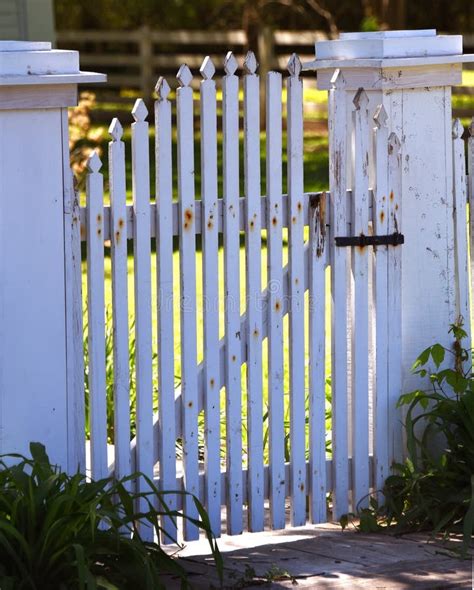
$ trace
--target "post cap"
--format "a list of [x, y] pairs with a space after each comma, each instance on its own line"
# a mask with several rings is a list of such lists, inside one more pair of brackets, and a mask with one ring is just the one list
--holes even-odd
[[97, 73], [80, 71], [79, 64], [79, 53], [75, 51], [52, 49], [50, 42], [4, 41], [0, 41], [0, 86], [67, 84], [106, 82], [106, 75]]
[[465, 61], [474, 61], [474, 55], [463, 55], [463, 40], [462, 35], [438, 35], [435, 29], [415, 30], [341, 33], [340, 38], [336, 40], [317, 41], [315, 45], [316, 55], [316, 60], [307, 64], [305, 69], [320, 69], [334, 66], [330, 63], [337, 60], [340, 66], [347, 61], [347, 67], [372, 67], [376, 66], [395, 67], [399, 65], [423, 65], [427, 62], [433, 64], [457, 63]]
[[[321, 72], [321, 84], [318, 77], [318, 88], [329, 88], [326, 78], [329, 78], [329, 72], [337, 68], [344, 71], [351, 70], [356, 71], [363, 76], [359, 81], [359, 85], [366, 81], [363, 72], [379, 72], [371, 78], [367, 78], [368, 88], [379, 88], [410, 87], [421, 85], [428, 86], [426, 76], [423, 80], [421, 68], [431, 67], [437, 74], [436, 85], [452, 85], [460, 83], [461, 63], [474, 62], [474, 55], [463, 54], [463, 35], [438, 35], [435, 29], [415, 30], [341, 33], [339, 40], [317, 41], [315, 45], [317, 59], [302, 66], [304, 70]], [[348, 89], [352, 89], [351, 83]]]

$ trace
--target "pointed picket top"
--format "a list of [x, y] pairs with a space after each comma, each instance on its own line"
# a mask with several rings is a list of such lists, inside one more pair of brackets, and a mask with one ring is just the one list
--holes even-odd
[[471, 137], [474, 137], [474, 117], [473, 117], [470, 124], [468, 128], [469, 133]]
[[155, 91], [159, 100], [166, 100], [170, 93], [171, 89], [166, 79], [162, 75], [158, 80], [155, 86]]
[[299, 56], [295, 53], [293, 53], [290, 57], [288, 62], [287, 65], [287, 69], [290, 75], [291, 76], [298, 77], [300, 74], [302, 69], [302, 65]]
[[188, 87], [191, 82], [193, 78], [193, 77], [192, 73], [187, 65], [188, 64], [182, 64], [177, 73], [176, 77], [181, 87]]
[[354, 107], [355, 105], [356, 110], [360, 110], [362, 108], [367, 108], [369, 100], [368, 96], [364, 89], [363, 88], [359, 88], [354, 97], [353, 101]]
[[334, 71], [334, 72], [330, 81], [332, 89], [341, 89], [345, 88], [345, 80], [341, 70], [339, 68]]
[[216, 70], [213, 62], [210, 56], [206, 56], [203, 61], [199, 71], [204, 79], [207, 80], [211, 80], [214, 75]]
[[238, 63], [232, 51], [228, 51], [228, 52], [225, 57], [224, 62], [224, 69], [227, 75], [231, 75], [235, 74], [235, 73], [238, 68]]
[[99, 172], [102, 166], [102, 163], [100, 158], [96, 150], [94, 150], [90, 155], [87, 162], [87, 168], [91, 173], [95, 173]]
[[134, 106], [132, 110], [132, 115], [136, 122], [140, 122], [145, 120], [148, 114], [148, 110], [143, 99], [139, 98], [140, 99], [136, 99]]
[[255, 74], [258, 67], [258, 63], [256, 59], [255, 55], [253, 51], [248, 51], [245, 58], [243, 66], [244, 66], [244, 69], [247, 74]]
[[377, 128], [381, 128], [386, 126], [387, 124], [388, 119], [388, 115], [385, 108], [383, 104], [379, 104], [381, 105], [378, 105], [375, 111], [373, 118]]
[[464, 132], [464, 128], [459, 118], [456, 118], [453, 122], [452, 131], [452, 135], [453, 139], [456, 139], [461, 138]]
[[389, 137], [388, 140], [389, 154], [394, 153], [399, 153], [401, 149], [401, 144], [397, 134], [394, 132], [392, 132]]
[[114, 141], [118, 141], [122, 138], [123, 132], [123, 128], [118, 118], [114, 117], [112, 120], [108, 130], [109, 134], [110, 134]]

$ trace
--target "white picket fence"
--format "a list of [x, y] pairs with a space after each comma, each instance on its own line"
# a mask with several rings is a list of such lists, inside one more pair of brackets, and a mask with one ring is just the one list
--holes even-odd
[[[331, 494], [332, 515], [337, 518], [359, 502], [367, 506], [369, 491], [380, 488], [401, 448], [401, 426], [395, 403], [401, 392], [401, 245], [364, 246], [363, 237], [401, 234], [401, 161], [399, 137], [387, 130], [387, 114], [382, 106], [369, 113], [368, 97], [362, 88], [354, 95], [352, 141], [338, 109], [346, 109], [344, 82], [337, 71], [330, 94], [333, 115], [330, 120], [330, 192], [314, 194], [304, 192], [303, 159], [303, 101], [300, 59], [295, 55], [289, 60], [287, 80], [287, 195], [282, 186], [282, 75], [268, 72], [266, 98], [266, 195], [261, 195], [259, 79], [254, 54], [248, 53], [240, 81], [235, 57], [229, 52], [222, 81], [223, 187], [219, 195], [215, 68], [208, 57], [200, 69], [201, 200], [195, 199], [194, 115], [191, 71], [184, 64], [177, 74], [177, 201], [173, 200], [172, 107], [167, 80], [158, 80], [155, 108], [156, 201], [150, 196], [149, 127], [145, 103], [138, 99], [133, 110], [132, 141], [133, 205], [126, 204], [125, 153], [120, 122], [115, 118], [110, 127], [109, 161], [110, 205], [105, 205], [100, 159], [95, 153], [89, 160], [86, 207], [80, 207], [77, 194], [66, 214], [69, 228], [69, 299], [75, 336], [75, 427], [77, 443], [71, 453], [82, 468], [86, 465], [82, 336], [81, 241], [87, 241], [87, 298], [89, 363], [91, 475], [95, 478], [109, 474], [106, 416], [104, 246], [110, 245], [114, 376], [114, 441], [112, 469], [118, 478], [136, 469], [157, 480], [163, 490], [185, 489], [200, 497], [208, 510], [214, 534], [221, 533], [221, 506], [226, 505], [227, 533], [238, 534], [243, 531], [245, 510], [249, 531], [284, 528], [289, 499], [291, 524], [295, 526], [310, 522], [327, 521], [327, 493]], [[454, 126], [454, 165], [457, 235], [457, 263], [467, 281], [466, 185], [460, 122]], [[130, 441], [129, 314], [135, 318], [136, 358], [136, 438]], [[326, 379], [332, 377], [332, 457], [326, 454]], [[289, 462], [285, 461], [284, 367], [289, 369]], [[219, 234], [223, 235], [224, 327], [219, 323]], [[239, 82], [243, 82], [244, 170], [239, 170]], [[127, 244], [133, 242], [134, 305], [128, 300]], [[240, 236], [245, 241], [245, 308], [240, 310]], [[173, 236], [179, 236], [179, 293], [173, 289]], [[268, 464], [264, 460], [264, 391], [268, 391]], [[157, 343], [158, 413], [154, 412], [154, 339]], [[197, 320], [203, 316], [203, 361], [198, 362]], [[460, 289], [460, 307], [469, 318], [468, 283]], [[197, 276], [196, 235], [202, 238], [202, 277]], [[359, 246], [338, 246], [335, 238], [362, 236]], [[172, 302], [180, 299], [180, 326], [175, 330]], [[175, 383], [175, 351], [179, 351], [181, 381], [178, 388]], [[197, 538], [198, 528], [188, 523], [183, 535], [189, 540]], [[331, 295], [331, 326], [326, 325], [326, 290]], [[285, 316], [289, 325], [288, 358], [284, 355]], [[329, 376], [326, 364], [327, 331], [331, 337]], [[156, 256], [156, 287], [152, 288], [152, 256]], [[190, 498], [182, 506], [187, 514], [196, 515]], [[474, 142], [470, 137], [471, 199]], [[169, 496], [170, 507], [180, 507], [180, 497]], [[267, 261], [266, 286], [262, 289], [262, 265]], [[204, 462], [200, 456], [199, 436], [204, 436]], [[177, 439], [182, 446], [182, 467], [176, 451]], [[197, 296], [197, 282], [202, 280], [202, 301]], [[174, 536], [173, 522], [166, 521], [166, 530]], [[240, 193], [240, 176], [244, 176], [244, 197]], [[220, 436], [225, 415], [225, 442]]]

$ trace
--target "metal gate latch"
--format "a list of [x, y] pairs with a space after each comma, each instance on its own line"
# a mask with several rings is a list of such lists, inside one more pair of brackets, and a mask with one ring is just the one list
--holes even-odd
[[394, 233], [387, 235], [373, 235], [367, 236], [363, 234], [358, 236], [344, 237], [335, 237], [335, 242], [338, 247], [356, 246], [360, 247], [389, 245], [396, 246], [404, 244], [404, 235], [395, 231]]

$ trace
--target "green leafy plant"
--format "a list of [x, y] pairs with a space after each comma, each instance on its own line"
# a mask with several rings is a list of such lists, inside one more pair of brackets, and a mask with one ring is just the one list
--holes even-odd
[[[180, 518], [189, 520], [205, 531], [220, 575], [222, 575], [222, 560], [211, 532], [207, 514], [198, 500], [193, 498], [200, 518], [192, 519], [166, 506], [166, 492], [160, 492], [148, 478], [149, 492], [138, 493], [130, 491], [138, 477], [145, 477], [139, 473], [119, 481], [108, 478], [97, 481], [90, 481], [80, 473], [70, 476], [51, 464], [44, 446], [38, 443], [30, 443], [31, 459], [18, 455], [1, 456], [0, 461], [0, 589], [5, 590], [62, 590], [127, 589], [131, 588], [150, 589], [167, 588], [163, 576], [172, 576], [180, 579], [182, 588], [189, 588], [185, 572], [178, 562], [167, 554], [160, 545], [160, 517], [166, 515], [175, 520]], [[158, 544], [142, 540], [140, 527], [152, 527], [158, 535]], [[147, 510], [137, 511], [138, 501], [144, 498]]]
[[[418, 389], [401, 396], [397, 406], [406, 408], [405, 425], [408, 457], [403, 464], [393, 464], [393, 473], [385, 482], [383, 489], [384, 502], [380, 505], [375, 498], [371, 498], [369, 508], [360, 510], [358, 528], [364, 532], [391, 529], [398, 533], [411, 531], [428, 530], [439, 533], [463, 532], [463, 554], [467, 550], [474, 528], [474, 380], [471, 351], [463, 348], [463, 341], [467, 336], [461, 320], [449, 328], [454, 340], [452, 350], [435, 343], [422, 352], [413, 366], [413, 372], [429, 382], [429, 390]], [[340, 522], [345, 527], [353, 515], [344, 515]]]

